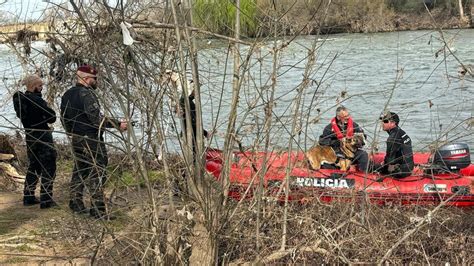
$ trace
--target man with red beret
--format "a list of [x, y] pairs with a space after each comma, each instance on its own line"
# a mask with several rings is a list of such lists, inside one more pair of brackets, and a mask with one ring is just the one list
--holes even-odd
[[[50, 108], [42, 97], [43, 80], [37, 75], [29, 75], [24, 78], [22, 82], [26, 89], [26, 93], [16, 92], [13, 97], [14, 108], [17, 116], [21, 121], [25, 130], [25, 137], [27, 148], [27, 153], [29, 164], [24, 185], [24, 191], [23, 204], [26, 206], [34, 205], [39, 203], [42, 209], [49, 208], [57, 205], [53, 200], [53, 183], [56, 171], [56, 160], [57, 154], [53, 142], [52, 131], [48, 124], [56, 122], [56, 115], [54, 110]], [[39, 180], [41, 181], [40, 188], [40, 201], [35, 196], [35, 190]]]
[[97, 87], [97, 70], [87, 64], [78, 68], [76, 73], [77, 77], [77, 81], [76, 85], [66, 91], [62, 98], [61, 105], [61, 119], [64, 127], [68, 135], [72, 137], [72, 142], [75, 159], [75, 165], [70, 185], [70, 198], [69, 207], [73, 212], [84, 213], [87, 211], [83, 201], [83, 192], [85, 187], [85, 183], [88, 182], [88, 191], [91, 196], [91, 207], [89, 211], [90, 215], [96, 218], [103, 219], [108, 219], [112, 218], [107, 213], [104, 198], [103, 186], [107, 178], [106, 167], [108, 163], [108, 158], [103, 136], [104, 128], [116, 128], [122, 131], [127, 130], [127, 123], [114, 119], [103, 116], [100, 111], [100, 107], [98, 99], [94, 91]]

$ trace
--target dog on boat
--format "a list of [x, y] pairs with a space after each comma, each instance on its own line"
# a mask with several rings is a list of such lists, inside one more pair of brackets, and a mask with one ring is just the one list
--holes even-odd
[[312, 169], [316, 170], [320, 169], [323, 163], [334, 164], [343, 171], [347, 171], [350, 167], [355, 155], [355, 152], [365, 144], [365, 137], [363, 133], [355, 133], [352, 138], [346, 138], [341, 141], [340, 149], [344, 156], [344, 158], [339, 158], [333, 148], [329, 146], [322, 146], [318, 144], [314, 146], [306, 152], [306, 156], [309, 162]]

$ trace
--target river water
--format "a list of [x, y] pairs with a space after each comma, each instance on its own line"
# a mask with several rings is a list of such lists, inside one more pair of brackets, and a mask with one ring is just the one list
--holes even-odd
[[[474, 148], [474, 77], [459, 78], [458, 71], [459, 64], [474, 64], [474, 29], [444, 31], [444, 37], [449, 43], [449, 50], [443, 48], [439, 33], [435, 31], [414, 31], [368, 34], [343, 34], [322, 36], [317, 40], [316, 61], [310, 74], [311, 83], [305, 89], [298, 116], [299, 134], [295, 138], [294, 148], [306, 149], [314, 143], [335, 112], [338, 102], [349, 108], [353, 117], [366, 131], [369, 143], [376, 142], [382, 151], [387, 134], [380, 131], [378, 118], [386, 105], [389, 110], [399, 113], [401, 126], [412, 139], [416, 150], [427, 150], [429, 144], [437, 140], [467, 143], [471, 148], [471, 158]], [[222, 147], [224, 133], [227, 126], [231, 91], [231, 57], [226, 64], [227, 46], [212, 40], [199, 51], [204, 127], [208, 129], [215, 128], [215, 137], [210, 145]], [[304, 36], [294, 40], [278, 54], [278, 66], [275, 93], [274, 119], [271, 134], [272, 147], [287, 147], [290, 140], [296, 94], [306, 66], [308, 50], [315, 42], [315, 36]], [[270, 41], [259, 46], [257, 51], [250, 58], [249, 74], [242, 77], [244, 85], [240, 95], [239, 115], [237, 119], [238, 135], [245, 147], [261, 141], [259, 133], [263, 127], [264, 100], [269, 98], [270, 73], [272, 68], [272, 57], [271, 48], [274, 43]], [[0, 74], [4, 79], [0, 89], [1, 108], [0, 131], [12, 132], [20, 123], [15, 117], [8, 97], [15, 88], [11, 86], [12, 82], [19, 79], [22, 74], [14, 55], [4, 47], [0, 47]], [[170, 134], [169, 147], [177, 147], [177, 139]], [[241, 50], [243, 61], [249, 48], [242, 46]], [[280, 45], [290, 38], [276, 41]]]

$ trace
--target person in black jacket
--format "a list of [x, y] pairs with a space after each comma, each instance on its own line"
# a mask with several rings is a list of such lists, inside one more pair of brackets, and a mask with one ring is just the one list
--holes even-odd
[[[345, 138], [349, 138], [353, 137], [354, 133], [364, 133], [363, 129], [355, 122], [352, 119], [347, 108], [343, 106], [339, 106], [336, 110], [336, 116], [331, 119], [331, 123], [324, 128], [323, 133], [319, 138], [319, 145], [324, 146], [328, 146], [332, 147], [335, 152], [338, 156], [344, 156], [340, 148], [341, 141]], [[359, 148], [355, 153], [352, 163], [357, 164], [357, 168], [361, 171], [366, 172], [368, 171], [369, 161], [367, 152]]]
[[[193, 141], [192, 146], [193, 144], [193, 153], [196, 153], [196, 145], [197, 127], [196, 110], [196, 106], [194, 101], [195, 97], [195, 91], [193, 88], [192, 80], [190, 83], [191, 87], [187, 89], [189, 89], [189, 94], [187, 98], [189, 104], [190, 112], [191, 124]], [[180, 99], [180, 108], [181, 114], [183, 121], [184, 127], [182, 133], [184, 138], [186, 136], [187, 128], [187, 122], [185, 110], [185, 100], [186, 98], [183, 91], [183, 94]], [[204, 128], [203, 130], [203, 135], [205, 138], [209, 138], [209, 133]]]
[[383, 130], [387, 132], [389, 135], [386, 142], [386, 154], [384, 158], [384, 163], [380, 171], [383, 174], [389, 175], [396, 178], [403, 178], [410, 175], [414, 167], [412, 144], [410, 137], [398, 125], [400, 120], [398, 115], [393, 112], [388, 112], [379, 118], [381, 119]]
[[97, 86], [97, 71], [90, 66], [86, 65], [78, 68], [76, 73], [77, 77], [77, 81], [76, 85], [67, 90], [62, 97], [61, 104], [61, 120], [65, 129], [67, 134], [72, 138], [72, 144], [75, 157], [75, 165], [70, 184], [70, 198], [69, 207], [73, 212], [82, 213], [87, 212], [83, 200], [83, 192], [85, 187], [85, 183], [89, 182], [88, 191], [92, 198], [91, 203], [92, 207], [89, 211], [90, 215], [96, 218], [105, 219], [109, 219], [112, 217], [107, 214], [104, 197], [103, 186], [107, 179], [106, 167], [108, 163], [107, 153], [103, 137], [104, 128], [110, 128], [115, 127], [122, 131], [127, 130], [127, 123], [105, 117], [100, 112], [100, 107], [98, 99], [94, 92]]
[[[23, 79], [23, 83], [26, 87], [25, 93], [17, 92], [13, 95], [14, 108], [17, 116], [21, 121], [25, 130], [26, 136], [27, 154], [29, 162], [28, 172], [25, 179], [23, 203], [26, 206], [32, 205], [40, 203], [41, 209], [57, 206], [53, 199], [53, 186], [56, 170], [56, 162], [57, 154], [53, 143], [52, 132], [48, 124], [56, 122], [56, 115], [54, 110], [50, 108], [42, 97], [41, 90], [42, 92], [43, 82], [39, 76], [35, 75], [29, 75]], [[40, 178], [41, 176], [40, 193], [40, 201], [35, 196], [35, 189]]]

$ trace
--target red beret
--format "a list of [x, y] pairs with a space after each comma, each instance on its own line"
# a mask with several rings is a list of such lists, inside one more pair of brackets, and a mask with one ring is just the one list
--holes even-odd
[[92, 76], [96, 76], [97, 74], [97, 70], [96, 70], [92, 67], [88, 65], [82, 65], [84, 66], [80, 66], [77, 70], [77, 72], [81, 72], [92, 75]]

